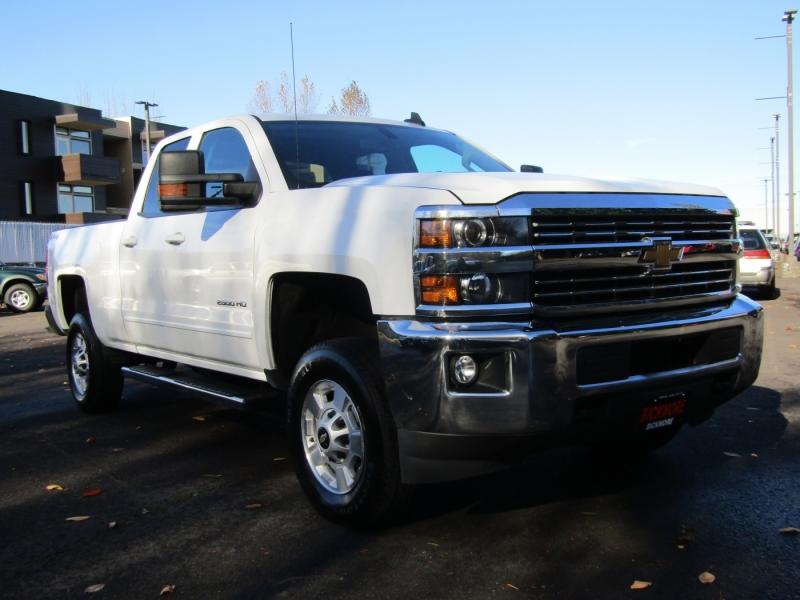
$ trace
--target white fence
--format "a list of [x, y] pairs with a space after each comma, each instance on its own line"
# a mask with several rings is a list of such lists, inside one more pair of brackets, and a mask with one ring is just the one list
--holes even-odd
[[0, 262], [11, 263], [29, 263], [44, 262], [46, 258], [46, 252], [47, 242], [51, 233], [58, 230], [76, 226], [62, 223], [45, 223], [0, 221]]

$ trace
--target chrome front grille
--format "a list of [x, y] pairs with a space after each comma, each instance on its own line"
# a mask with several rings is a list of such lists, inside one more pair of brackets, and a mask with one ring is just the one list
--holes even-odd
[[527, 314], [535, 318], [566, 318], [595, 314], [619, 314], [635, 311], [660, 311], [692, 306], [710, 306], [729, 301], [737, 294], [736, 275], [741, 243], [736, 234], [735, 209], [726, 197], [659, 194], [521, 193], [496, 205], [434, 206], [419, 208], [415, 219], [524, 219], [512, 244], [500, 235], [489, 244], [472, 247], [457, 245], [439, 248], [414, 246], [413, 268], [416, 278], [439, 274], [468, 279], [473, 274], [490, 276], [501, 290], [506, 279], [521, 282], [521, 293], [513, 301], [478, 303], [463, 301], [456, 306], [424, 303], [417, 295], [417, 314], [441, 318], [502, 317]]
[[638, 241], [646, 237], [669, 237], [674, 240], [691, 241], [729, 239], [733, 237], [735, 229], [733, 215], [708, 214], [685, 212], [669, 212], [655, 213], [642, 211], [638, 213], [632, 212], [615, 215], [605, 210], [603, 214], [593, 214], [589, 212], [582, 214], [535, 214], [531, 220], [531, 232], [532, 242], [534, 246], [573, 244], [600, 244]]
[[587, 306], [614, 303], [625, 303], [682, 298], [711, 293], [729, 291], [735, 283], [736, 261], [722, 261], [674, 263], [669, 271], [654, 272], [641, 265], [585, 269], [578, 265], [573, 268], [534, 272], [532, 287], [532, 303], [544, 307], [562, 307]]

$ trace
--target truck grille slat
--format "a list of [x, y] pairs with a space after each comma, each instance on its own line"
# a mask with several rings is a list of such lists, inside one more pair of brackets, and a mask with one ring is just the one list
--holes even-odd
[[[735, 218], [731, 213], [663, 210], [631, 212], [607, 210], [601, 212], [552, 209], [531, 215], [530, 226], [531, 242], [537, 257], [532, 274], [531, 300], [538, 310], [578, 311], [604, 306], [611, 310], [648, 301], [698, 299], [708, 296], [710, 302], [720, 294], [733, 293], [736, 271], [735, 257], [710, 254], [686, 256], [683, 260], [674, 260], [668, 269], [659, 269], [640, 261], [644, 251], [638, 249], [650, 238], [667, 238], [688, 248], [695, 241], [702, 246], [733, 240], [735, 236]], [[633, 250], [624, 250], [624, 244], [636, 244]], [[557, 269], [547, 262], [558, 260]]]
[[588, 270], [564, 270], [552, 272], [534, 272], [532, 302], [542, 306], [585, 306], [597, 303], [636, 301], [651, 299], [664, 299], [727, 291], [731, 289], [734, 282], [735, 261], [716, 261], [712, 262], [675, 263], [669, 272], [648, 272], [647, 266], [638, 266]]
[[669, 237], [677, 241], [685, 241], [715, 239], [730, 239], [734, 231], [734, 217], [716, 214], [704, 215], [679, 215], [674, 214], [654, 215], [647, 218], [627, 216], [611, 220], [608, 215], [596, 216], [588, 214], [579, 216], [535, 215], [531, 221], [531, 235], [536, 245], [590, 242], [614, 242], [637, 241], [644, 237]]

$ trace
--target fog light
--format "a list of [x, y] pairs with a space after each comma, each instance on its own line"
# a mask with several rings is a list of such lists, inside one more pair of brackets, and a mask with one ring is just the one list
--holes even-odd
[[470, 356], [466, 355], [461, 355], [453, 363], [453, 376], [456, 382], [462, 385], [467, 385], [471, 384], [476, 380], [478, 373], [478, 368], [474, 359]]

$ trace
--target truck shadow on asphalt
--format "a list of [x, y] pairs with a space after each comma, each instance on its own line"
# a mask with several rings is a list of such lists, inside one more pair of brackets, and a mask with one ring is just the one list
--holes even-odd
[[465, 510], [470, 514], [503, 512], [550, 504], [609, 495], [638, 488], [644, 491], [651, 487], [658, 493], [691, 489], [696, 477], [694, 471], [701, 469], [711, 477], [725, 463], [737, 458], [751, 459], [753, 455], [774, 447], [785, 436], [787, 421], [778, 410], [782, 403], [781, 393], [768, 388], [754, 386], [730, 402], [718, 408], [712, 419], [697, 427], [684, 426], [680, 434], [665, 447], [651, 454], [624, 456], [602, 454], [580, 446], [548, 450], [530, 456], [520, 464], [500, 473], [459, 482], [426, 486], [417, 489], [414, 512], [409, 521], [432, 518], [452, 511]]

